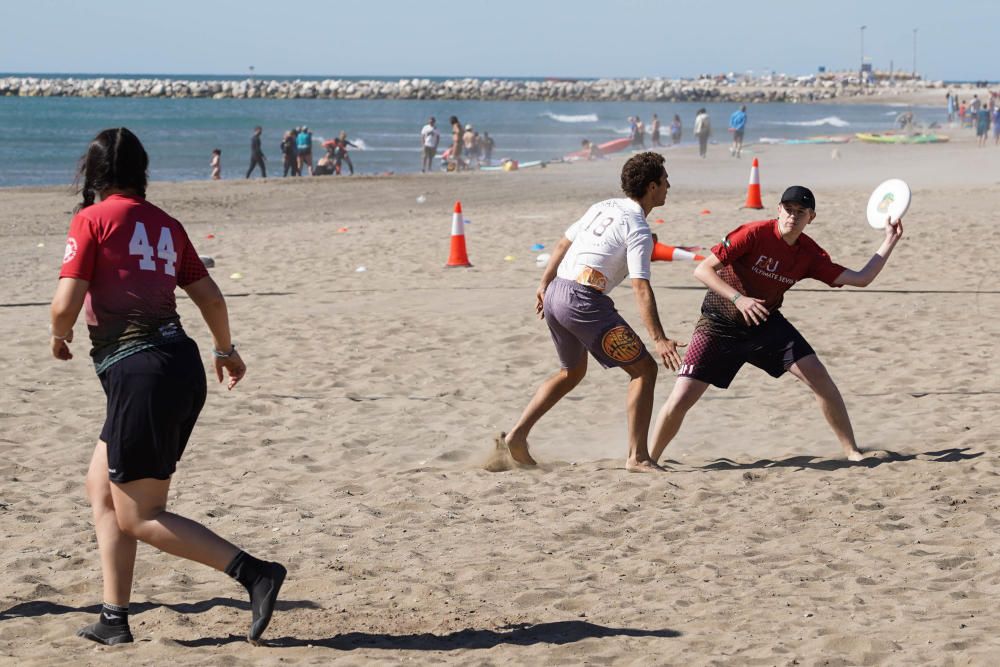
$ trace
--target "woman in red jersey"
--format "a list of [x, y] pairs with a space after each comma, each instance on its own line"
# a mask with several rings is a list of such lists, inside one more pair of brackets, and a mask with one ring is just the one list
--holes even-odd
[[249, 592], [253, 617], [247, 639], [255, 642], [267, 627], [286, 571], [282, 565], [254, 558], [200, 524], [165, 510], [171, 480], [206, 397], [206, 377], [196, 343], [185, 334], [176, 311], [174, 289], [181, 286], [199, 308], [213, 336], [216, 376], [221, 383], [225, 369], [230, 390], [243, 378], [247, 368], [232, 343], [225, 299], [207, 271], [180, 223], [146, 200], [148, 156], [138, 138], [125, 127], [101, 131], [90, 144], [80, 166], [83, 200], [71, 223], [58, 287], [51, 305], [51, 350], [56, 359], [72, 360], [73, 326], [83, 308], [92, 344], [91, 356], [107, 397], [107, 416], [86, 477], [87, 494], [92, 506], [103, 575], [104, 604], [97, 622], [80, 630], [78, 635], [106, 645], [133, 642], [127, 616], [138, 540], [170, 554], [208, 565], [237, 579]]

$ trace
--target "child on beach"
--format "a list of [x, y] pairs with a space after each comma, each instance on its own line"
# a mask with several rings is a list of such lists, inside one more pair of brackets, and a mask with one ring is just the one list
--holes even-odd
[[221, 150], [217, 148], [212, 151], [211, 166], [211, 180], [221, 180]]
[[686, 415], [711, 384], [725, 390], [745, 363], [751, 363], [776, 378], [789, 371], [814, 392], [825, 418], [839, 440], [847, 460], [858, 461], [870, 457], [884, 458], [885, 452], [864, 452], [858, 448], [845, 403], [834, 381], [808, 342], [780, 312], [784, 293], [801, 279], [812, 278], [833, 287], [847, 286], [866, 287], [879, 275], [903, 233], [902, 221], [888, 222], [880, 248], [859, 272], [834, 263], [828, 254], [803, 232], [816, 216], [814, 194], [803, 186], [792, 186], [783, 192], [776, 218], [745, 224], [730, 232], [696, 268], [694, 275], [709, 288], [702, 305], [702, 312], [671, 394], [657, 417], [652, 440], [651, 458], [654, 464], [678, 432]]

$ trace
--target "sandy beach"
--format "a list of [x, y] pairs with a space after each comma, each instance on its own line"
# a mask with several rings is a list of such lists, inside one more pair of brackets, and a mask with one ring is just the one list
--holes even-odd
[[[1000, 460], [996, 451], [1000, 290], [988, 266], [999, 250], [1000, 150], [955, 131], [949, 144], [900, 146], [822, 145], [748, 147], [740, 161], [716, 144], [702, 161], [693, 146], [665, 152], [672, 187], [665, 206], [649, 215], [662, 242], [709, 247], [739, 223], [771, 217], [784, 187], [799, 182], [816, 192], [818, 217], [806, 232], [842, 264], [860, 269], [882, 239], [863, 219], [870, 191], [886, 177], [904, 178], [915, 192], [904, 238], [872, 288], [834, 290], [807, 280], [788, 293], [782, 310], [810, 341], [844, 393], [861, 446], [896, 452], [893, 461], [847, 464], [808, 390], [788, 375], [776, 381], [747, 366], [728, 391], [710, 389], [667, 452], [668, 475], [625, 473], [625, 373], [597, 368], [532, 431], [537, 470], [484, 471], [495, 434], [511, 426], [540, 381], [559, 366], [545, 325], [534, 316], [535, 242], [550, 247], [591, 202], [618, 195], [618, 174], [624, 158], [507, 173], [150, 184], [149, 199], [182, 221], [228, 298], [234, 333], [250, 371], [233, 393], [215, 384], [173, 484], [172, 506], [255, 553], [287, 564], [289, 576], [263, 648], [243, 641], [250, 614], [241, 588], [223, 574], [140, 547], [132, 606], [133, 646], [102, 648], [73, 636], [100, 609], [100, 568], [82, 479], [104, 416], [104, 396], [87, 355], [86, 328], [78, 322], [72, 362], [57, 363], [48, 352], [46, 326], [75, 195], [65, 187], [0, 189], [0, 363], [5, 375], [0, 396], [0, 568], [0, 662], [37, 665], [108, 663], [194, 665], [283, 664], [644, 665], [994, 665], [1000, 662]], [[667, 334], [686, 341], [698, 316], [704, 288], [692, 277], [693, 263], [655, 263], [652, 281]], [[471, 269], [445, 269], [454, 201], [464, 207]], [[765, 212], [742, 210], [751, 157], [759, 157]], [[180, 315], [208, 361], [210, 338], [189, 299], [179, 299]], [[630, 289], [612, 293], [621, 312], [646, 337]], [[654, 410], [659, 410], [674, 380], [661, 368]]]

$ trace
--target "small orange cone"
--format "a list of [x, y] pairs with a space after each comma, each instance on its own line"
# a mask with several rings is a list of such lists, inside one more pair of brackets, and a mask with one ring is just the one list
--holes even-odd
[[449, 258], [445, 266], [446, 268], [457, 267], [471, 267], [467, 252], [464, 231], [464, 222], [461, 205], [460, 201], [456, 201], [454, 208]]
[[655, 242], [651, 257], [651, 261], [666, 261], [689, 260], [700, 261], [705, 259], [704, 256], [679, 248], [658, 242]]
[[752, 163], [746, 201], [743, 208], [754, 209], [764, 209], [761, 199], [758, 158], [754, 158]]

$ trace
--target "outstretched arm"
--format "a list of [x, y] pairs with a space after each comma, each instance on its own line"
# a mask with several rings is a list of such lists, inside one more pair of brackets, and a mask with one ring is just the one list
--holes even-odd
[[681, 364], [681, 357], [676, 348], [686, 345], [667, 338], [662, 327], [658, 314], [654, 293], [648, 280], [640, 278], [633, 278], [631, 282], [638, 307], [646, 328], [653, 339], [656, 351], [656, 358], [663, 363], [665, 367], [675, 371], [679, 369]]
[[834, 281], [834, 285], [849, 285], [859, 287], [866, 287], [879, 275], [892, 251], [903, 235], [902, 218], [895, 223], [887, 221], [885, 232], [885, 238], [876, 253], [860, 271], [855, 271], [847, 269]]

